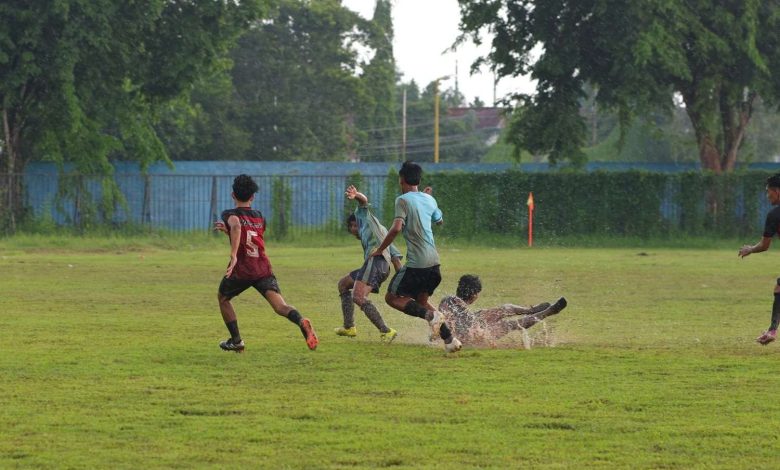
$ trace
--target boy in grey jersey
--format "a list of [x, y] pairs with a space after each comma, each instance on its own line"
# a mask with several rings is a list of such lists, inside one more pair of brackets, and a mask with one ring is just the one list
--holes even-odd
[[354, 322], [354, 305], [358, 305], [374, 325], [380, 330], [382, 343], [390, 343], [397, 335], [397, 331], [387, 326], [376, 307], [367, 297], [370, 292], [378, 293], [380, 285], [388, 278], [390, 262], [394, 265], [396, 272], [401, 268], [401, 254], [393, 244], [380, 256], [371, 256], [372, 252], [386, 235], [387, 230], [371, 212], [367, 197], [351, 184], [344, 193], [349, 200], [357, 200], [359, 204], [357, 210], [347, 218], [347, 230], [353, 235], [360, 240], [364, 251], [364, 262], [362, 267], [349, 273], [339, 281], [338, 286], [343, 316], [343, 327], [334, 329], [338, 336], [355, 337], [357, 333]]
[[381, 244], [374, 251], [371, 256], [379, 256], [392, 242], [398, 234], [402, 232], [407, 244], [407, 255], [406, 264], [392, 278], [385, 298], [388, 305], [409, 315], [425, 319], [429, 322], [434, 335], [438, 335], [444, 340], [446, 352], [460, 351], [461, 343], [452, 333], [441, 314], [429, 302], [429, 298], [441, 282], [439, 255], [435, 246], [432, 230], [432, 224], [443, 224], [443, 218], [435, 200], [431, 195], [418, 190], [422, 174], [422, 168], [414, 162], [406, 161], [399, 170], [399, 182], [402, 192], [395, 202], [395, 217], [392, 225]]

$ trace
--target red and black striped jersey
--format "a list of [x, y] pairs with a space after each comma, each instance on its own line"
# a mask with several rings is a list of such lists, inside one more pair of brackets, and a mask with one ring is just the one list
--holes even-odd
[[237, 255], [237, 262], [232, 274], [231, 279], [252, 280], [272, 276], [272, 268], [265, 251], [263, 235], [266, 227], [266, 223], [260, 211], [249, 208], [235, 208], [222, 211], [221, 218], [229, 232], [228, 219], [232, 216], [238, 217], [241, 229], [240, 243]]

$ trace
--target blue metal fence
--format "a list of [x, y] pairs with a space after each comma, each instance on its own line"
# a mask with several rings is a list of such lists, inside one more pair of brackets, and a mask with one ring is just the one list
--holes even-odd
[[[371, 164], [288, 162], [177, 162], [175, 170], [163, 165], [154, 166], [144, 175], [133, 165], [122, 163], [116, 165], [116, 174], [111, 177], [120, 195], [119, 203], [111, 205], [112, 212], [100, 211], [105, 190], [112, 188], [102, 178], [68, 174], [66, 167], [64, 176], [51, 164], [31, 163], [24, 175], [2, 176], [8, 182], [16, 178], [22, 181], [24, 205], [36, 218], [50, 220], [62, 225], [85, 226], [92, 220], [117, 226], [130, 225], [179, 231], [210, 230], [221, 211], [234, 206], [231, 196], [231, 187], [234, 176], [241, 173], [252, 174], [260, 187], [253, 206], [263, 212], [268, 222], [270, 235], [283, 229], [292, 234], [326, 230], [334, 232], [342, 231], [345, 212], [344, 189], [355, 174], [360, 173], [362, 190], [368, 195], [377, 214], [388, 223], [391, 216], [382, 212], [387, 198], [394, 198], [395, 194], [385, 195], [387, 186], [397, 190], [392, 174], [397, 171], [398, 164], [377, 163]], [[532, 172], [542, 169], [535, 164], [519, 165], [438, 164], [434, 171], [498, 172], [513, 168]], [[662, 199], [661, 212], [663, 219], [673, 227], [680, 227], [680, 210], [675, 200], [676, 185], [669, 184]], [[666, 172], [693, 170], [693, 166], [673, 166], [614, 164], [590, 164], [589, 170], [612, 170], [641, 169]], [[754, 222], [759, 229], [769, 205], [763, 197], [759, 203], [761, 219]], [[778, 170], [780, 165], [762, 163], [755, 169]], [[518, 198], [525, 200], [528, 194], [517, 194]], [[432, 164], [427, 164], [426, 170], [431, 171]]]
[[[112, 177], [122, 197], [111, 217], [98, 217], [118, 226], [124, 224], [139, 225], [176, 231], [210, 230], [222, 211], [235, 206], [231, 196], [233, 176], [215, 175], [157, 175], [119, 174]], [[351, 180], [349, 175], [338, 176], [305, 175], [289, 176], [252, 175], [259, 187], [252, 206], [265, 214], [271, 235], [282, 224], [297, 233], [327, 230], [335, 232], [342, 229], [345, 212], [344, 190]], [[104, 189], [102, 178], [83, 176], [69, 177], [65, 182], [56, 174], [42, 173], [24, 174], [25, 205], [37, 218], [51, 220], [60, 225], [81, 225], [87, 223], [89, 211], [99, 210]], [[382, 216], [382, 206], [387, 176], [361, 176], [362, 188], [369, 198], [376, 213]], [[68, 189], [68, 197], [60, 197], [63, 183], [82, 189]]]

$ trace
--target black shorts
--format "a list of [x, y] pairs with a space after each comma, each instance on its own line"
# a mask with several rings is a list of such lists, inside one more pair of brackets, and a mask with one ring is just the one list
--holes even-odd
[[258, 279], [250, 280], [232, 279], [224, 277], [219, 286], [219, 293], [229, 299], [236, 297], [247, 289], [253, 287], [261, 294], [265, 296], [266, 292], [270, 290], [281, 294], [277, 279], [273, 275]]
[[396, 295], [415, 298], [420, 294], [425, 293], [432, 295], [440, 283], [441, 279], [440, 269], [439, 265], [426, 268], [410, 268], [405, 266], [394, 275], [388, 287], [388, 292]]
[[350, 277], [355, 281], [360, 281], [372, 287], [371, 293], [379, 293], [379, 288], [389, 275], [389, 263], [381, 256], [370, 256], [364, 263], [360, 269], [350, 272]]

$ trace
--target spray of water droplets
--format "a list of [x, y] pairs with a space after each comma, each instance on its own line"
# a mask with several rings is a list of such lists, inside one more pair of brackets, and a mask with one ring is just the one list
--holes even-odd
[[456, 336], [466, 345], [473, 348], [495, 348], [530, 349], [534, 347], [554, 347], [556, 342], [551, 327], [543, 320], [532, 321], [529, 317], [518, 313], [518, 309], [530, 310], [530, 307], [521, 307], [509, 304], [505, 306], [471, 312], [461, 300], [456, 297], [446, 297], [440, 306], [450, 326], [454, 328]]

